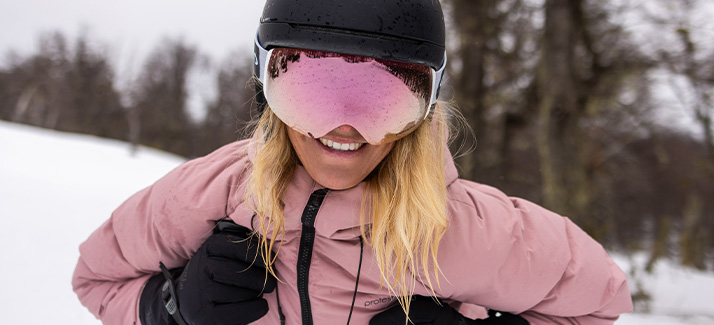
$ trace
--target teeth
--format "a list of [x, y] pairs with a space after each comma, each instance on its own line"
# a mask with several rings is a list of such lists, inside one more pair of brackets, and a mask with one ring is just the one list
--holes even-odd
[[342, 151], [353, 151], [358, 149], [364, 144], [360, 143], [340, 143], [320, 138], [321, 143], [326, 146], [332, 149]]

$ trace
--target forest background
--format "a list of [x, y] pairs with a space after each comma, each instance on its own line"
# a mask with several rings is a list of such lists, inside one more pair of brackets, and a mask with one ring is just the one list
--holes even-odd
[[[714, 4], [705, 0], [636, 1], [632, 0], [443, 0], [447, 22], [449, 66], [441, 99], [457, 105], [471, 129], [458, 135], [452, 146], [462, 177], [498, 187], [510, 195], [529, 199], [572, 219], [609, 249], [627, 253], [646, 252], [650, 265], [665, 257], [699, 270], [714, 270], [714, 24], [711, 20]], [[0, 66], [0, 119], [64, 131], [91, 134], [169, 151], [189, 158], [204, 155], [226, 143], [245, 137], [244, 127], [254, 114], [251, 51], [237, 51], [219, 62], [182, 37], [167, 38], [155, 46], [138, 70], [126, 73], [104, 44], [91, 38], [88, 31], [73, 39], [60, 32], [48, 32], [39, 37], [38, 48], [31, 53], [8, 52]], [[211, 79], [209, 95], [196, 99], [196, 79]], [[647, 293], [633, 290], [636, 299], [646, 299]]]

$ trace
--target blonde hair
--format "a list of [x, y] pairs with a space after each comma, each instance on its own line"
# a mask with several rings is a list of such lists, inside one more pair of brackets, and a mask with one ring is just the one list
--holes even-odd
[[[412, 133], [397, 141], [390, 152], [368, 177], [363, 195], [361, 214], [363, 238], [371, 245], [382, 277], [382, 283], [396, 296], [407, 314], [418, 276], [421, 283], [426, 282], [433, 294], [432, 275], [439, 285], [437, 255], [440, 241], [448, 225], [444, 157], [448, 134], [447, 113], [441, 109], [450, 110], [450, 106], [438, 103], [435, 112]], [[274, 255], [270, 255], [279, 236], [284, 236], [284, 219], [282, 198], [294, 174], [298, 159], [287, 135], [287, 126], [275, 116], [270, 109], [266, 108], [254, 129], [253, 140], [258, 142], [258, 149], [253, 164], [245, 199], [252, 207], [259, 221], [257, 231], [264, 234], [271, 233], [270, 239], [263, 236], [261, 240], [261, 251], [269, 272], [275, 275], [273, 263], [280, 249]], [[372, 217], [371, 227], [364, 227], [365, 221], [368, 217]]]

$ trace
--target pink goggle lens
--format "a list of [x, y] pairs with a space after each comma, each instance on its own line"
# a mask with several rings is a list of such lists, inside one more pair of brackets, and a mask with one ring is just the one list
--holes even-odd
[[264, 73], [264, 93], [271, 110], [288, 126], [312, 138], [320, 138], [339, 126], [348, 125], [353, 127], [371, 144], [377, 145], [398, 139], [409, 133], [425, 119], [432, 101], [435, 73], [430, 67], [414, 64], [390, 61], [361, 56], [339, 54], [330, 52], [284, 48], [270, 49]]

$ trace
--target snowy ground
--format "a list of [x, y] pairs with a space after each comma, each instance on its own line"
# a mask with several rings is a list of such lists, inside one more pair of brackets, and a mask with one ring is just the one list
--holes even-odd
[[[78, 245], [110, 215], [111, 211], [130, 195], [149, 184], [183, 161], [179, 157], [144, 148], [132, 157], [127, 144], [88, 136], [62, 133], [13, 124], [0, 121], [0, 264], [0, 308], [4, 324], [66, 324], [79, 325], [100, 323], [79, 303], [71, 288], [70, 280], [78, 255]], [[662, 261], [658, 264], [653, 275], [639, 275], [640, 281], [653, 298], [649, 306], [650, 313], [625, 315], [617, 324], [646, 324], [650, 325], [679, 324], [714, 324], [714, 273], [704, 273], [683, 269]], [[629, 274], [633, 266], [637, 269], [644, 263], [643, 258], [616, 256], [617, 263]]]
[[182, 161], [179, 157], [147, 149], [140, 149], [135, 157], [130, 157], [128, 144], [117, 141], [110, 141], [88, 136], [63, 133], [0, 122], [0, 264], [0, 309], [3, 315], [3, 324], [100, 324], [77, 300], [70, 283], [73, 270], [79, 256], [78, 245], [110, 215], [111, 211], [130, 195], [153, 182]]
[[[652, 274], [648, 274], [642, 270], [646, 262], [646, 257], [640, 254], [630, 258], [620, 255], [614, 255], [615, 262], [629, 275], [629, 284], [631, 291], [635, 291], [638, 286], [642, 287], [652, 298], [647, 307], [649, 313], [625, 314], [617, 324], [643, 324], [654, 325], [677, 324], [714, 324], [714, 273], [706, 273], [680, 267], [670, 262], [662, 261], [657, 263]], [[636, 275], [632, 278], [633, 267]], [[643, 309], [641, 305], [637, 310]]]

